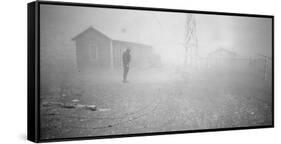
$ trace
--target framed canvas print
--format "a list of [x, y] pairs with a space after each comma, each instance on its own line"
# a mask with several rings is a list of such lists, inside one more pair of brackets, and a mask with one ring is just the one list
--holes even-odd
[[35, 142], [44, 142], [68, 140], [104, 138], [199, 132], [259, 128], [268, 128], [274, 126], [274, 17], [270, 15], [246, 14], [153, 8], [122, 6], [77, 3], [40, 1], [28, 3], [28, 139]]

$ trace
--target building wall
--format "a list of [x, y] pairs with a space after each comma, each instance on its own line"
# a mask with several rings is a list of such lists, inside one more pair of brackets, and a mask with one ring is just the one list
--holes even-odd
[[131, 64], [130, 62], [131, 67], [139, 67], [143, 68], [148, 67], [153, 65], [153, 57], [152, 46], [124, 41], [112, 40], [100, 32], [92, 28], [89, 28], [81, 34], [75, 39], [76, 43], [76, 50], [77, 68], [80, 70], [87, 70], [104, 69], [102, 68], [108, 69], [113, 67], [117, 69], [122, 67], [122, 54], [127, 48], [131, 48]]
[[140, 44], [129, 42], [122, 41], [118, 41], [114, 40], [112, 43], [113, 47], [113, 54], [114, 64], [114, 68], [121, 68], [122, 66], [122, 55], [124, 51], [128, 48], [132, 49], [131, 50], [131, 61], [130, 66], [133, 67], [138, 67], [142, 68], [149, 67], [152, 63], [153, 52], [152, 51], [152, 47], [147, 45]]
[[77, 68], [80, 70], [90, 70], [104, 68], [109, 68], [110, 66], [110, 42], [111, 40], [97, 32], [93, 30], [89, 31], [87, 31], [78, 38], [76, 40], [76, 50], [77, 64]]

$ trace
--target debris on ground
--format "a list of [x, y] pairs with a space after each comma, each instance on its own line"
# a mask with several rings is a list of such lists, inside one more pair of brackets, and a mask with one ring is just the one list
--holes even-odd
[[63, 106], [64, 104], [60, 102], [43, 102], [42, 105], [43, 107], [56, 106]]
[[[97, 106], [95, 105], [86, 105], [74, 103], [69, 103], [53, 102], [43, 102], [42, 105], [44, 107], [57, 106], [62, 108], [71, 109], [83, 109], [88, 110], [95, 111], [97, 110]], [[102, 111], [106, 111], [104, 108], [103, 110], [99, 110]], [[76, 102], [78, 101], [73, 101]]]
[[76, 107], [79, 108], [85, 108], [86, 105], [81, 104], [77, 104]]
[[98, 111], [105, 112], [106, 111], [110, 111], [112, 109], [106, 108], [99, 108]]
[[78, 102], [81, 101], [77, 99], [73, 99], [72, 102]]
[[84, 108], [86, 109], [94, 111], [98, 110], [97, 109], [96, 105], [88, 105]]
[[66, 103], [61, 107], [65, 108], [72, 109], [76, 108], [76, 104]]

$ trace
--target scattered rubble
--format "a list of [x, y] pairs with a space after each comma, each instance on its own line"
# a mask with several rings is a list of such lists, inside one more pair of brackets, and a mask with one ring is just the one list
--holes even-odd
[[86, 109], [94, 111], [98, 110], [96, 109], [98, 108], [94, 105], [86, 105], [85, 108]]
[[64, 104], [60, 102], [43, 102], [42, 105], [43, 107], [56, 106], [63, 106]]
[[[86, 105], [74, 103], [69, 103], [53, 102], [43, 102], [42, 105], [44, 107], [57, 106], [62, 108], [71, 109], [83, 109], [88, 110], [95, 111], [97, 110], [97, 106], [95, 105]], [[78, 100], [79, 101], [74, 101], [76, 102], [80, 101]]]
[[66, 103], [65, 104], [61, 106], [64, 108], [67, 108], [72, 109], [76, 108], [76, 104]]
[[81, 101], [77, 99], [73, 99], [72, 102], [78, 102]]
[[106, 111], [110, 111], [112, 109], [106, 108], [99, 108], [98, 111], [105, 112]]

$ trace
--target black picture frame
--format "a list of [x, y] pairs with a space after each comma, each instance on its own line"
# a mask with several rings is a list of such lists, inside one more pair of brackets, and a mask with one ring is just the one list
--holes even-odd
[[[138, 7], [132, 6], [110, 5], [97, 4], [81, 3], [63, 2], [53, 1], [35, 1], [28, 4], [28, 44], [28, 108], [27, 106], [28, 112], [27, 123], [28, 127], [27, 136], [28, 140], [35, 142], [53, 142], [58, 141], [81, 140], [109, 138], [131, 137], [138, 136], [150, 136], [154, 135], [175, 134], [187, 133], [204, 132], [222, 131], [235, 130], [252, 129], [265, 128], [274, 128], [274, 15], [248, 14], [238, 13], [216, 12], [207, 11], [189, 10], [170, 9], [164, 8], [158, 8]], [[262, 18], [268, 18], [272, 20], [272, 105], [271, 109], [272, 113], [272, 124], [268, 125], [258, 126], [236, 127], [232, 128], [208, 129], [192, 130], [176, 131], [158, 132], [146, 133], [134, 134], [114, 135], [100, 136], [78, 137], [64, 138], [44, 139], [40, 139], [40, 5], [70, 6], [78, 7], [101, 8], [123, 9], [128, 10], [135, 10], [154, 11], [165, 12], [184, 13], [205, 14], [212, 15], [235, 16], [247, 17]]]

